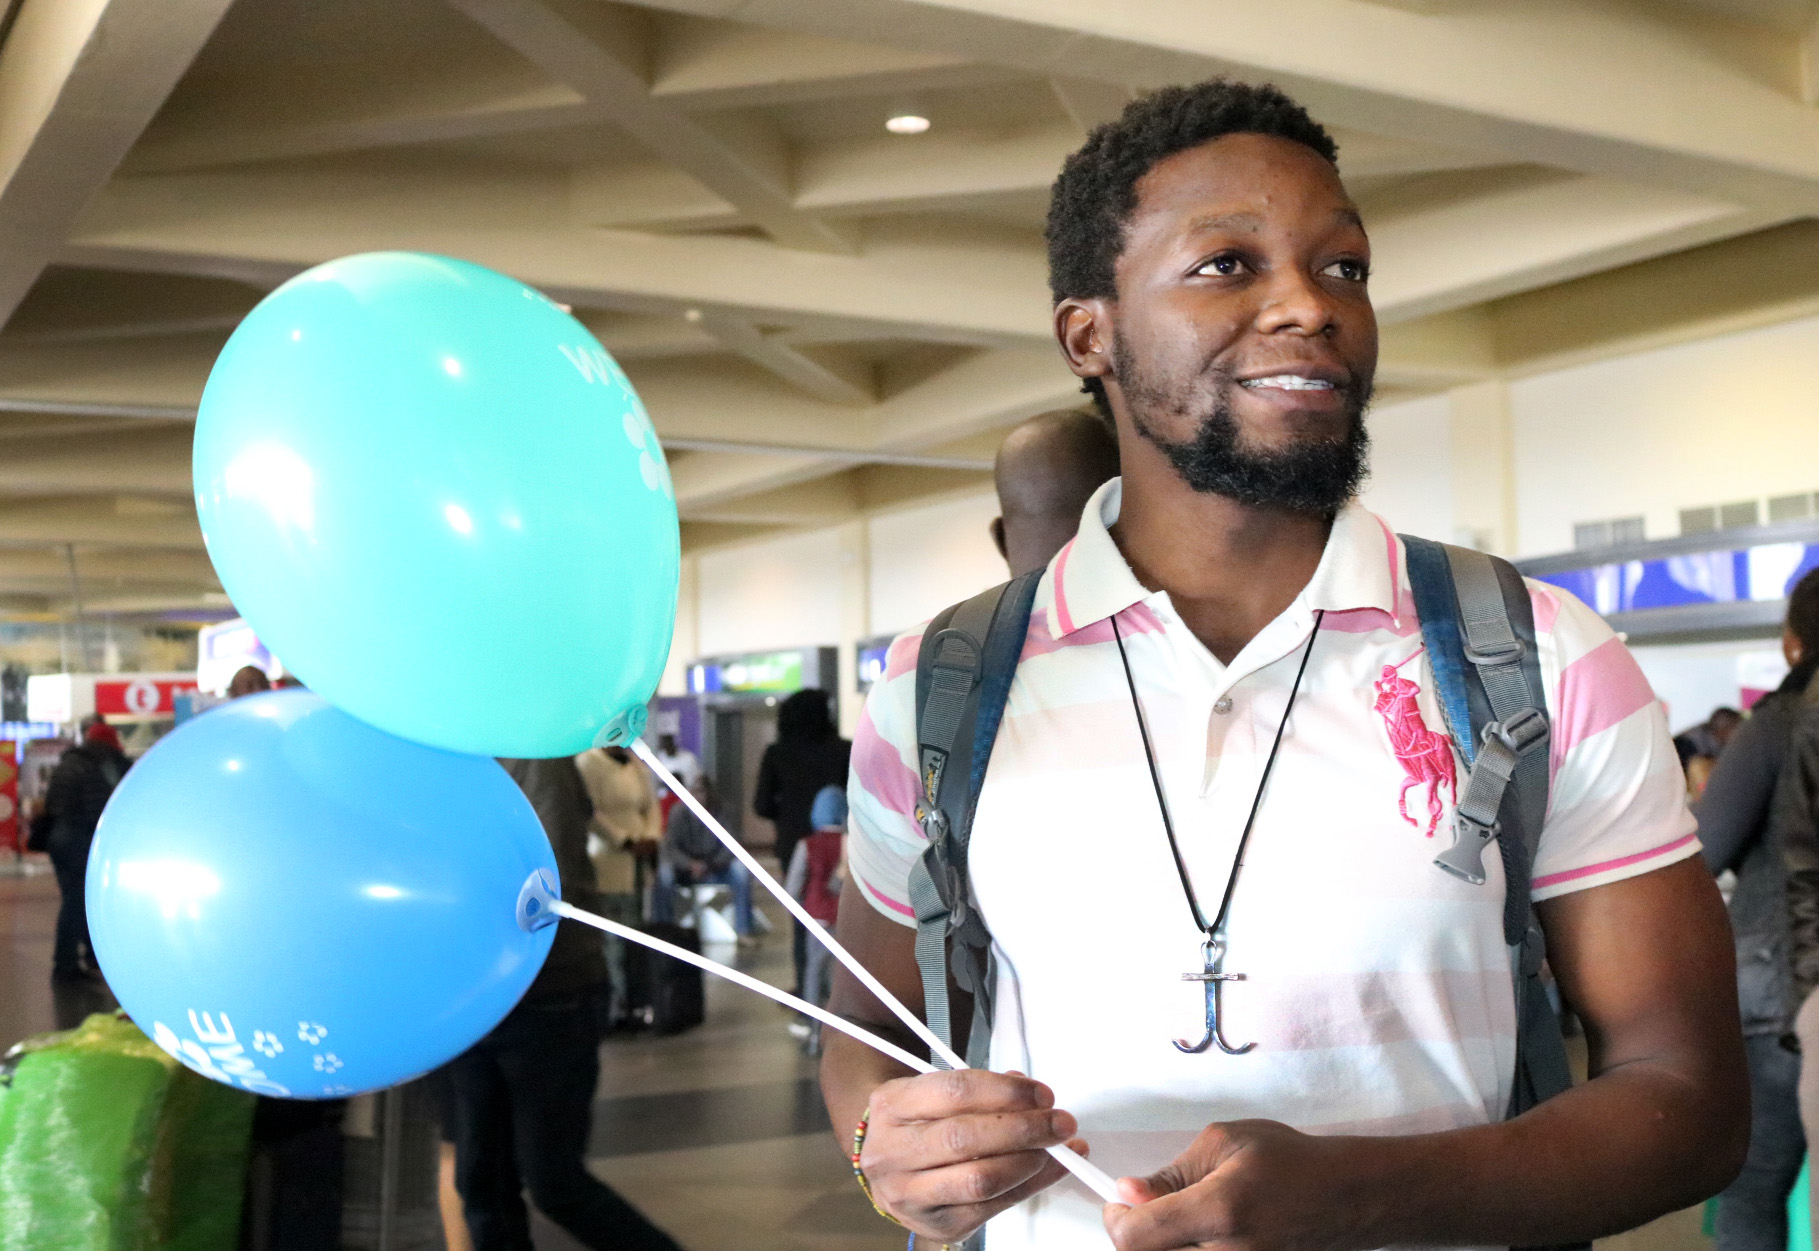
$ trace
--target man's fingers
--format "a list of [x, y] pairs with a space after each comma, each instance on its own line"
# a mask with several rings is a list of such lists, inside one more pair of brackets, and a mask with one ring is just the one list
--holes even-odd
[[871, 1168], [874, 1158], [880, 1166], [895, 1166], [926, 1170], [985, 1158], [1038, 1150], [1066, 1141], [1078, 1131], [1075, 1119], [1066, 1111], [1047, 1110], [948, 1117], [943, 1120], [902, 1125], [874, 1155], [869, 1141], [864, 1167]]
[[[948, 1232], [975, 1229], [991, 1218], [1049, 1187], [1066, 1176], [1066, 1170], [1046, 1154], [1030, 1157], [1034, 1170], [1033, 1174], [988, 1199], [978, 1202], [945, 1206], [929, 1211], [924, 1220], [928, 1223]], [[944, 1172], [957, 1172], [968, 1165]]]
[[872, 1109], [874, 1120], [887, 1118], [898, 1123], [937, 1120], [963, 1113], [1012, 1112], [1053, 1108], [1054, 1094], [1047, 1086], [1024, 1077], [979, 1070], [953, 1070], [900, 1079], [886, 1084], [874, 1094]]
[[1172, 1251], [1218, 1241], [1232, 1236], [1235, 1226], [1229, 1203], [1220, 1195], [1202, 1191], [1194, 1194], [1164, 1194], [1137, 1206], [1107, 1205], [1104, 1211], [1106, 1229], [1119, 1251]]
[[1157, 1196], [1151, 1190], [1146, 1180], [1137, 1178], [1126, 1177], [1116, 1180], [1115, 1187], [1124, 1204], [1131, 1206], [1137, 1206], [1150, 1201]]
[[918, 1202], [928, 1208], [964, 1208], [993, 1203], [1020, 1189], [1030, 1182], [1051, 1172], [1049, 1156], [1039, 1150], [997, 1156], [925, 1171], [914, 1182]]

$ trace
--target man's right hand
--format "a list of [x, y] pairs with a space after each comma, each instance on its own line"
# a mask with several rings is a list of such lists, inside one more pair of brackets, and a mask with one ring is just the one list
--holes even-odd
[[879, 1206], [917, 1233], [945, 1242], [958, 1242], [995, 1215], [1063, 1178], [1067, 1171], [1045, 1152], [1048, 1147], [1065, 1142], [1084, 1154], [1085, 1144], [1073, 1139], [1078, 1124], [1072, 1114], [1056, 1109], [1051, 1089], [1020, 1074], [961, 1069], [891, 1080], [874, 1091], [861, 1164]]

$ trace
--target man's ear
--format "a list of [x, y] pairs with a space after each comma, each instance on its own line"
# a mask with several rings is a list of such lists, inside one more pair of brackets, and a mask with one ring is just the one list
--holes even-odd
[[1002, 558], [1008, 560], [1008, 552], [1005, 538], [1003, 518], [999, 516], [994, 518], [991, 522], [989, 528], [994, 543]]
[[1106, 377], [1112, 373], [1111, 347], [1112, 339], [1112, 323], [1110, 301], [1098, 298], [1087, 299], [1067, 298], [1054, 308], [1054, 330], [1068, 367], [1077, 377]]

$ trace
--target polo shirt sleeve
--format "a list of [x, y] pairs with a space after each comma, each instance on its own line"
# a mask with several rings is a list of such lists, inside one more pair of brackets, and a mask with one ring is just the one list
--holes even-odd
[[1564, 589], [1530, 581], [1542, 670], [1550, 701], [1550, 805], [1532, 874], [1533, 898], [1538, 901], [1637, 876], [1697, 854], [1700, 847], [1686, 799], [1684, 775], [1668, 731], [1667, 714], [1631, 653], [1604, 620]]
[[897, 638], [888, 650], [884, 675], [871, 688], [854, 741], [848, 783], [849, 818], [848, 867], [864, 899], [885, 916], [908, 927], [916, 924], [909, 898], [909, 874], [927, 844], [914, 814], [919, 792], [915, 716], [915, 668], [922, 635], [921, 627]]

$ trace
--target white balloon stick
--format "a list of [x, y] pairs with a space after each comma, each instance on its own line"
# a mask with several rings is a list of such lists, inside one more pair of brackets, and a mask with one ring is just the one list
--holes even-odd
[[[579, 909], [564, 901], [554, 899], [548, 907], [557, 915], [597, 928], [697, 967], [814, 1018], [920, 1073], [935, 1072], [935, 1066], [919, 1057], [833, 1013], [749, 975], [634, 928]], [[1108, 1202], [1122, 1202], [1111, 1177], [1066, 1147], [1058, 1145], [1049, 1149], [1049, 1154]]]
[[[633, 741], [632, 750], [679, 799], [683, 801], [763, 886], [797, 918], [875, 997], [953, 1069], [969, 1069], [963, 1058], [942, 1041], [790, 895], [663, 763], [642, 739]], [[1106, 1202], [1123, 1203], [1112, 1177], [1064, 1145], [1049, 1147], [1047, 1152]], [[804, 1010], [858, 1040], [924, 1073], [934, 1071], [934, 1067], [885, 1042], [845, 1021], [804, 1004]], [[747, 976], [663, 943], [670, 953], [735, 981], [774, 999], [786, 994], [765, 983], [754, 984]], [[658, 941], [635, 931], [635, 940], [654, 947]], [[586, 923], [606, 927], [598, 918], [588, 918]], [[785, 996], [798, 1004], [804, 1001]]]
[[641, 738], [633, 744], [633, 749], [667, 787], [683, 801], [750, 872], [774, 896], [885, 1006], [928, 1047], [955, 1069], [968, 1067], [962, 1057], [932, 1032], [920, 1018], [897, 1000], [860, 961], [849, 952], [780, 885], [721, 823], [662, 763]]
[[697, 967], [814, 1018], [921, 1073], [936, 1071], [932, 1064], [843, 1018], [757, 978], [631, 927], [581, 910], [563, 900], [550, 902], [550, 910], [561, 916], [591, 926]]

